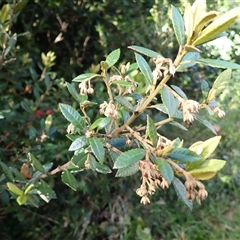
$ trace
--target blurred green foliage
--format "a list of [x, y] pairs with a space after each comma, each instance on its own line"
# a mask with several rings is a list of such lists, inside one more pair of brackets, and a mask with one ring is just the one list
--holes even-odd
[[[97, 63], [110, 51], [119, 47], [124, 50], [131, 44], [144, 46], [160, 52], [167, 58], [176, 54], [177, 48], [168, 16], [169, 0], [136, 1], [132, 0], [110, 1], [75, 0], [67, 1], [53, 0], [43, 1], [35, 0], [29, 2], [16, 16], [9, 31], [9, 37], [17, 37], [16, 45], [12, 47], [0, 72], [0, 125], [0, 160], [18, 172], [27, 160], [27, 153], [31, 151], [42, 163], [53, 162], [55, 168], [71, 158], [67, 150], [70, 143], [65, 136], [67, 125], [58, 108], [58, 102], [72, 103], [66, 87], [66, 82], [88, 69], [98, 69]], [[50, 177], [47, 182], [53, 186], [58, 198], [47, 204], [41, 202], [39, 208], [21, 207], [14, 201], [10, 201], [10, 197], [4, 186], [5, 182], [1, 182], [0, 191], [0, 221], [1, 227], [0, 238], [4, 240], [17, 239], [178, 239], [186, 240], [217, 239], [238, 239], [240, 232], [238, 227], [240, 223], [239, 190], [240, 179], [238, 158], [240, 154], [238, 149], [239, 135], [237, 131], [239, 123], [239, 99], [238, 74], [235, 73], [232, 85], [226, 91], [222, 103], [223, 108], [228, 109], [226, 118], [216, 126], [224, 138], [218, 155], [227, 159], [227, 166], [218, 179], [211, 180], [208, 185], [211, 196], [200, 206], [196, 206], [193, 213], [186, 212], [186, 207], [175, 201], [176, 196], [174, 192], [157, 194], [155, 203], [146, 207], [138, 204], [139, 200], [135, 193], [136, 183], [141, 175], [126, 179], [115, 179], [113, 174], [105, 176], [86, 172], [79, 175], [79, 191], [74, 192], [62, 183], [59, 175]], [[191, 69], [180, 78], [177, 74], [174, 81], [186, 86], [192, 96], [196, 96], [200, 81], [204, 76], [201, 67]], [[229, 32], [233, 42], [229, 57], [239, 63], [239, 24]], [[189, 140], [199, 136], [206, 139], [210, 133], [204, 131], [197, 125], [192, 133], [184, 133]], [[53, 52], [56, 57], [52, 65], [44, 66], [41, 55]], [[240, 2], [220, 0], [211, 2], [223, 7], [223, 10], [231, 8]], [[126, 63], [133, 58], [133, 54], [127, 53], [121, 60]], [[214, 81], [214, 70], [208, 67], [207, 74]], [[170, 3], [180, 7], [184, 1], [174, 0]], [[172, 138], [176, 135], [174, 127], [165, 130], [172, 133]], [[219, 53], [211, 48], [207, 47], [210, 54]], [[100, 84], [97, 98], [102, 96], [102, 89]], [[5, 4], [17, 1], [0, 2], [0, 9]], [[52, 116], [51, 125], [46, 121], [48, 116]]]

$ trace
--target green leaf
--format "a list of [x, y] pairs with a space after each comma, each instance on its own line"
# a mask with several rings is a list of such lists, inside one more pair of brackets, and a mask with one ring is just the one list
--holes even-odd
[[52, 119], [53, 121], [52, 116], [51, 114], [47, 116], [44, 123], [45, 127], [45, 132], [48, 133], [51, 127], [52, 123]]
[[156, 161], [159, 170], [163, 176], [169, 184], [173, 181], [174, 177], [174, 173], [172, 168], [171, 166], [165, 159], [161, 158], [157, 158], [157, 163]]
[[64, 170], [61, 175], [61, 178], [63, 182], [75, 191], [77, 190], [78, 184], [74, 176], [70, 171], [66, 170]]
[[170, 117], [176, 116], [175, 115], [177, 111], [178, 107], [178, 106], [177, 102], [172, 92], [165, 86], [163, 86], [161, 93], [162, 100], [165, 107], [169, 116]]
[[96, 162], [96, 171], [100, 173], [107, 174], [112, 172], [110, 168], [106, 165], [102, 164], [98, 162]]
[[182, 163], [186, 163], [195, 162], [201, 160], [201, 156], [200, 156], [194, 152], [188, 149], [184, 148], [175, 148], [171, 153], [167, 154], [168, 157], [178, 161]]
[[208, 81], [202, 80], [201, 85], [201, 89], [203, 96], [204, 99], [206, 99], [208, 95], [210, 88], [209, 90], [209, 86], [207, 82]]
[[188, 131], [188, 129], [183, 125], [178, 122], [175, 121], [171, 121], [169, 124], [173, 125], [185, 131]]
[[184, 185], [179, 179], [175, 177], [173, 181], [173, 185], [176, 192], [178, 196], [184, 204], [188, 206], [192, 212], [192, 201], [187, 199], [186, 196], [186, 189]]
[[91, 150], [97, 159], [100, 163], [103, 163], [105, 159], [105, 150], [102, 142], [99, 138], [95, 137], [91, 137], [93, 138], [89, 138], [89, 142], [91, 149]]
[[22, 196], [18, 196], [16, 200], [19, 205], [22, 205], [26, 203], [27, 201], [27, 195], [20, 195]]
[[217, 78], [214, 82], [212, 88], [217, 90], [216, 91], [215, 96], [217, 96], [225, 89], [229, 82], [231, 78], [232, 70], [230, 69], [226, 69], [228, 70], [223, 71]]
[[116, 177], [127, 177], [132, 175], [139, 171], [139, 166], [138, 162], [137, 162], [133, 164], [123, 168], [119, 169], [118, 170], [115, 176]]
[[74, 85], [67, 82], [66, 81], [67, 87], [69, 92], [75, 100], [79, 103], [81, 103], [82, 99], [80, 96], [80, 95], [75, 88]]
[[122, 137], [115, 137], [117, 138], [112, 138], [109, 142], [109, 144], [118, 149], [121, 149], [126, 146], [126, 139]]
[[52, 189], [47, 183], [42, 180], [41, 181], [40, 183], [36, 185], [38, 195], [46, 202], [48, 203], [51, 199], [56, 197], [56, 195], [54, 191]]
[[113, 83], [118, 85], [126, 87], [130, 87], [133, 86], [133, 83], [125, 81], [126, 80], [121, 80], [117, 81], [114, 81]]
[[73, 156], [71, 160], [72, 164], [78, 168], [81, 169], [85, 169], [85, 163], [87, 159], [87, 156], [84, 151], [78, 154]]
[[15, 194], [19, 196], [22, 195], [23, 195], [24, 192], [14, 184], [10, 182], [9, 182], [5, 185], [7, 185], [8, 190]]
[[154, 147], [158, 146], [157, 145], [158, 140], [157, 131], [154, 121], [147, 115], [147, 134], [145, 135], [149, 136], [150, 139]]
[[216, 131], [211, 123], [207, 121], [207, 120], [202, 118], [200, 115], [196, 114], [195, 113], [194, 118], [205, 126], [216, 135], [217, 135]]
[[75, 151], [86, 146], [88, 143], [88, 138], [87, 140], [86, 136], [82, 136], [73, 141], [69, 148], [69, 151]]
[[13, 13], [15, 14], [22, 10], [26, 5], [28, 2], [28, 0], [24, 0], [20, 1], [18, 3], [14, 4]]
[[176, 71], [181, 71], [187, 68], [194, 66], [197, 63], [194, 61], [192, 61], [198, 59], [200, 55], [199, 53], [195, 52], [188, 52], [183, 58], [178, 66], [177, 65]]
[[116, 169], [127, 167], [141, 160], [145, 155], [145, 151], [144, 149], [136, 148], [137, 149], [132, 149], [128, 151], [125, 152], [118, 157], [115, 162], [113, 168]]
[[136, 61], [138, 65], [140, 70], [146, 79], [149, 84], [152, 84], [153, 78], [152, 70], [151, 69], [149, 65], [144, 58], [140, 55], [136, 53], [135, 54]]
[[115, 100], [125, 107], [129, 110], [133, 112], [134, 110], [134, 108], [132, 104], [125, 98], [121, 96], [117, 96], [116, 95]]
[[199, 164], [195, 163], [189, 165], [186, 169], [194, 178], [201, 180], [207, 180], [215, 176], [216, 173], [223, 168], [226, 163], [226, 161], [217, 159], [211, 159], [209, 160], [201, 161]]
[[183, 99], [187, 100], [188, 99], [186, 95], [182, 90], [182, 89], [175, 85], [171, 85], [171, 86], [174, 90], [177, 94], [178, 92], [178, 95], [182, 97]]
[[172, 4], [171, 14], [171, 18], [173, 25], [174, 30], [177, 40], [179, 44], [179, 45], [183, 46], [185, 43], [185, 32], [184, 21], [181, 14], [180, 13], [177, 8], [175, 8]]
[[120, 55], [120, 49], [117, 49], [113, 51], [107, 56], [106, 61], [108, 65], [109, 68], [115, 64], [119, 59]]
[[29, 153], [28, 152], [28, 157], [29, 161], [34, 168], [39, 171], [43, 173], [45, 173], [45, 170], [41, 163], [35, 158], [33, 154]]
[[96, 128], [98, 128], [98, 127], [100, 123], [104, 118], [98, 118], [97, 120], [92, 123], [89, 129], [92, 130]]
[[109, 125], [113, 118], [111, 117], [105, 117], [107, 118], [103, 118], [102, 121], [101, 120], [98, 126], [98, 129], [102, 129], [107, 126]]
[[239, 70], [240, 69], [240, 65], [235, 63], [222, 60], [214, 59], [207, 59], [201, 58], [197, 60], [194, 60], [194, 62], [199, 63], [203, 63], [201, 64], [207, 65], [212, 67], [223, 68], [235, 69]]
[[90, 80], [97, 77], [101, 77], [97, 74], [93, 73], [86, 73], [79, 75], [72, 80], [72, 81], [77, 82], [82, 82], [84, 80]]
[[201, 154], [200, 154], [203, 159], [207, 159], [215, 150], [219, 144], [220, 140], [221, 140], [221, 136], [216, 136], [214, 137], [213, 137], [203, 142], [201, 146], [203, 150], [202, 150]]
[[60, 103], [59, 106], [62, 113], [67, 120], [77, 127], [81, 129], [84, 129], [85, 125], [85, 121], [79, 113], [75, 109], [70, 106], [69, 105]]
[[1, 161], [0, 160], [0, 164], [5, 175], [10, 181], [14, 181], [14, 177], [11, 172], [9, 168], [6, 164]]
[[129, 74], [138, 69], [138, 67], [137, 63], [132, 63], [129, 67], [126, 73], [125, 72], [125, 76], [129, 75]]
[[88, 154], [87, 161], [89, 164], [92, 171], [96, 171], [97, 162], [94, 156], [90, 154]]
[[228, 29], [236, 20], [239, 16], [240, 8], [238, 7], [239, 8], [235, 8], [225, 13], [219, 17], [217, 18], [202, 31], [199, 36], [192, 44], [194, 46], [200, 45], [214, 39], [216, 37], [221, 33]]
[[148, 49], [144, 47], [133, 45], [131, 46], [128, 47], [128, 48], [133, 50], [137, 52], [145, 55], [152, 58], [157, 58], [158, 56], [162, 56], [162, 55], [152, 50]]

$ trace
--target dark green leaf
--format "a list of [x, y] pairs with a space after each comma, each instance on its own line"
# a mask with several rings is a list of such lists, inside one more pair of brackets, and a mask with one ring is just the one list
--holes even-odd
[[145, 151], [144, 149], [136, 148], [137, 149], [132, 149], [128, 151], [125, 152], [119, 156], [114, 164], [114, 167], [112, 168], [117, 169], [127, 167], [141, 160], [145, 155]]
[[205, 65], [212, 66], [210, 67], [225, 68], [236, 69], [240, 70], [240, 65], [235, 63], [230, 62], [222, 60], [214, 59], [207, 59], [201, 58], [197, 60], [194, 61], [197, 63], [201, 63]]
[[69, 105], [60, 103], [59, 106], [62, 113], [67, 120], [77, 127], [81, 129], [83, 129], [85, 126], [85, 121], [82, 117], [78, 112], [79, 111], [77, 111]]
[[52, 198], [56, 198], [56, 194], [55, 193], [52, 189], [47, 183], [42, 180], [41, 181], [40, 183], [36, 185], [37, 191], [37, 192], [42, 199], [46, 202], [48, 203]]
[[86, 152], [82, 152], [78, 154], [73, 156], [71, 160], [72, 164], [79, 168], [79, 169], [83, 169], [85, 168], [85, 164], [87, 157], [88, 156], [84, 153]]
[[152, 50], [148, 49], [144, 47], [133, 45], [131, 46], [128, 47], [128, 48], [133, 50], [137, 52], [145, 55], [152, 58], [158, 58], [156, 57], [160, 56], [162, 55]]
[[79, 103], [81, 103], [82, 99], [80, 96], [80, 94], [78, 93], [73, 85], [67, 82], [66, 81], [67, 87], [69, 92], [75, 100]]
[[173, 85], [170, 86], [174, 89], [174, 90], [177, 94], [178, 92], [178, 95], [182, 97], [183, 99], [187, 100], [188, 99], [186, 95], [182, 90], [182, 89], [177, 86]]
[[149, 84], [152, 84], [153, 78], [152, 70], [151, 69], [149, 65], [144, 58], [140, 55], [136, 53], [135, 54], [136, 61], [140, 70], [146, 79]]
[[192, 201], [187, 199], [186, 196], [186, 189], [184, 185], [179, 179], [175, 177], [173, 181], [173, 185], [176, 192], [178, 196], [184, 204], [188, 206], [192, 212]]
[[122, 115], [122, 116], [124, 123], [126, 123], [130, 117], [130, 116], [129, 112], [128, 112], [124, 110], [121, 111]]
[[172, 92], [165, 86], [162, 89], [162, 90], [161, 94], [163, 103], [168, 113], [169, 117], [173, 117], [176, 113], [178, 108], [178, 105], [176, 100]]
[[157, 145], [158, 140], [157, 131], [154, 121], [147, 115], [147, 137], [148, 135], [154, 147], [158, 146]]
[[28, 0], [24, 0], [20, 1], [18, 3], [14, 4], [13, 13], [15, 14], [22, 10], [26, 5], [28, 2]]
[[112, 172], [110, 168], [106, 165], [102, 164], [98, 162], [96, 162], [96, 171], [104, 174], [107, 174]]
[[137, 162], [133, 164], [128, 166], [129, 167], [125, 167], [120, 169], [119, 168], [115, 176], [118, 177], [127, 177], [132, 175], [139, 171], [139, 166], [138, 162]]
[[84, 80], [88, 80], [86, 79], [90, 80], [94, 78], [98, 77], [100, 76], [94, 73], [85, 73], [80, 75], [79, 75], [72, 80], [72, 81], [77, 82], [82, 82]]
[[175, 8], [172, 4], [171, 14], [171, 18], [173, 25], [174, 30], [177, 40], [179, 44], [179, 45], [183, 46], [185, 43], [185, 32], [184, 21], [181, 14], [180, 13], [177, 8]]
[[33, 154], [29, 153], [28, 152], [28, 157], [29, 161], [34, 168], [39, 171], [43, 173], [45, 173], [45, 170], [41, 163], [35, 158]]
[[115, 98], [117, 101], [118, 102], [129, 110], [132, 111], [134, 111], [134, 108], [132, 104], [125, 98], [121, 96], [116, 96]]
[[88, 143], [88, 138], [87, 140], [86, 136], [82, 136], [73, 141], [69, 148], [69, 151], [75, 151], [86, 146]]
[[94, 156], [90, 154], [89, 153], [87, 160], [89, 164], [92, 171], [96, 171], [97, 162]]
[[89, 138], [89, 143], [92, 151], [95, 156], [100, 163], [103, 163], [105, 159], [105, 150], [102, 142], [99, 138], [95, 137], [91, 137], [93, 138]]
[[65, 169], [62, 173], [61, 178], [63, 182], [75, 191], [77, 190], [78, 184], [74, 176], [70, 171], [66, 170]]
[[10, 181], [14, 181], [14, 177], [11, 172], [9, 168], [6, 164], [1, 161], [0, 160], [0, 164], [5, 175]]
[[172, 151], [172, 152], [167, 154], [168, 157], [178, 161], [182, 163], [186, 163], [195, 162], [201, 160], [201, 156], [200, 156], [194, 152], [188, 149], [184, 148], [177, 148]]
[[120, 49], [117, 49], [113, 51], [107, 56], [106, 61], [108, 65], [109, 68], [115, 64], [119, 59], [120, 55]]
[[157, 158], [157, 165], [159, 170], [163, 176], [169, 184], [173, 181], [174, 177], [174, 173], [172, 168], [171, 166], [165, 159], [161, 158]]
[[118, 137], [111, 139], [109, 142], [109, 144], [118, 149], [120, 149], [126, 146], [126, 139], [122, 137]]

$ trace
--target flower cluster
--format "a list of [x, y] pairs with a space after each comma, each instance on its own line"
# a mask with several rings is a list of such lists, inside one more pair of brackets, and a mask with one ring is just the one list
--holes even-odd
[[158, 56], [157, 58], [153, 58], [153, 62], [155, 63], [156, 67], [153, 72], [154, 79], [157, 79], [163, 76], [164, 76], [169, 73], [172, 75], [174, 75], [176, 70], [174, 65], [171, 59], [165, 58], [161, 57], [163, 56]]
[[182, 102], [181, 101], [180, 107], [182, 108], [183, 120], [186, 124], [191, 125], [194, 120], [194, 115], [197, 111], [198, 113], [199, 107], [200, 109], [200, 105], [197, 101], [191, 100], [186, 100]]
[[104, 114], [107, 117], [112, 117], [116, 118], [117, 114], [117, 112], [115, 108], [115, 105], [110, 101], [108, 104], [105, 100], [101, 105], [100, 103], [100, 114]]
[[[136, 190], [137, 196], [138, 194], [141, 198], [141, 200], [140, 202], [145, 205], [146, 204], [150, 203], [150, 199], [149, 199], [148, 195], [152, 195], [155, 193], [156, 189], [160, 187], [163, 189], [168, 188], [169, 186], [168, 182], [166, 181], [159, 171], [157, 166], [149, 161], [145, 160], [146, 161], [140, 161], [139, 164], [139, 168], [142, 173], [142, 183], [140, 187]], [[161, 178], [161, 182], [160, 180]]]
[[202, 200], [206, 199], [208, 195], [208, 193], [205, 188], [205, 187], [201, 182], [194, 179], [193, 180], [187, 179], [185, 182], [185, 186], [187, 191], [186, 194], [186, 198], [190, 200], [192, 200], [196, 199], [197, 202], [200, 206]]
[[80, 93], [81, 95], [92, 94], [94, 93], [94, 89], [92, 88], [90, 80], [85, 80], [87, 81], [82, 81], [78, 86], [80, 90]]

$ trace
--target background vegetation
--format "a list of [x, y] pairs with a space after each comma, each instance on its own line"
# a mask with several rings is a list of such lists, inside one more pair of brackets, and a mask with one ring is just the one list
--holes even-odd
[[[72, 99], [68, 93], [65, 82], [70, 82], [73, 77], [90, 69], [93, 71], [98, 69], [97, 63], [101, 61], [108, 52], [120, 47], [123, 53], [121, 61], [126, 62], [133, 60], [134, 55], [125, 48], [132, 44], [146, 47], [162, 53], [166, 57], [174, 56], [178, 48], [174, 39], [171, 23], [168, 17], [169, 1], [165, 0], [91, 1], [93, 0], [71, 1], [50, 0], [46, 1], [33, 0], [28, 2], [12, 24], [11, 33], [19, 35], [16, 44], [9, 54], [8, 62], [0, 69], [0, 100], [1, 104], [0, 109], [0, 155], [1, 161], [13, 168], [20, 169], [26, 159], [29, 150], [43, 163], [53, 162], [55, 167], [62, 164], [71, 157], [67, 151], [70, 141], [65, 137], [67, 124], [57, 107], [60, 102], [72, 104]], [[5, 190], [3, 181], [0, 190], [0, 209], [1, 239], [153, 239], [238, 239], [240, 235], [240, 207], [238, 203], [240, 178], [239, 171], [240, 166], [238, 145], [239, 139], [238, 129], [239, 121], [239, 74], [235, 72], [231, 85], [225, 91], [221, 101], [222, 108], [226, 110], [227, 116], [222, 121], [215, 124], [216, 129], [224, 136], [216, 155], [227, 160], [227, 165], [219, 175], [207, 184], [210, 195], [201, 206], [195, 206], [192, 213], [180, 202], [176, 204], [177, 197], [173, 191], [159, 193], [151, 205], [145, 206], [139, 204], [139, 199], [135, 194], [136, 182], [140, 176], [123, 179], [115, 179], [113, 174], [104, 176], [90, 172], [83, 172], [79, 177], [80, 183], [78, 192], [74, 192], [60, 181], [60, 175], [55, 175], [47, 180], [56, 192], [57, 198], [48, 204], [41, 202], [38, 209], [26, 206], [20, 207], [13, 201]], [[200, 79], [215, 80], [216, 70], [209, 68], [205, 70], [199, 65], [190, 71], [175, 77], [173, 80], [185, 87], [194, 98], [198, 93]], [[238, 63], [240, 59], [239, 44], [239, 22], [229, 30], [228, 37], [231, 41], [227, 52], [217, 48], [217, 44], [204, 46], [206, 54], [229, 59]], [[212, 134], [195, 123], [190, 132], [180, 132], [185, 139], [206, 139]], [[240, 1], [230, 1], [209, 1], [209, 9], [215, 8], [225, 11], [238, 5]], [[55, 63], [51, 68], [45, 69], [40, 54], [54, 51], [56, 58]], [[46, 133], [46, 117], [52, 114], [52, 124]], [[95, 98], [101, 98], [104, 94], [100, 83]], [[170, 2], [178, 7], [183, 6], [184, 1], [175, 0]], [[171, 132], [173, 139], [177, 130], [170, 127], [164, 131]], [[6, 3], [11, 1], [1, 1], [0, 8]], [[47, 77], [42, 77], [45, 72]]]

